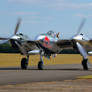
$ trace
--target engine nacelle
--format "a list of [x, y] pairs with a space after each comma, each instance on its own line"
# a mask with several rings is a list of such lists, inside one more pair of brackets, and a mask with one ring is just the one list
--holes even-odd
[[18, 48], [17, 44], [14, 42], [16, 41], [11, 39], [10, 42], [12, 47], [14, 48]]

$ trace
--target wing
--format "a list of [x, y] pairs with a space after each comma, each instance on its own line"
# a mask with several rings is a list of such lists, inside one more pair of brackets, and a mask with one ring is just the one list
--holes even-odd
[[[57, 42], [53, 42], [52, 48], [48, 48], [48, 49], [42, 47], [42, 45], [41, 41], [37, 40], [39, 41], [32, 41], [31, 40], [23, 42], [21, 46], [19, 45], [21, 44], [17, 44], [23, 54], [30, 54], [31, 51], [35, 52], [33, 51], [38, 50], [40, 49], [38, 48], [44, 48], [42, 49], [46, 50], [57, 53], [58, 52], [59, 52], [63, 49], [69, 49], [73, 48], [72, 41], [70, 40], [58, 40]], [[35, 51], [38, 52], [39, 54], [39, 51]]]
[[36, 42], [37, 41], [26, 41], [22, 44], [26, 50], [27, 48], [29, 52], [29, 49], [31, 51], [35, 49], [37, 49]]
[[[73, 44], [72, 40], [58, 40], [57, 42], [53, 42], [52, 48], [49, 48], [47, 49], [53, 52], [58, 52], [62, 50], [63, 49], [73, 49]], [[37, 47], [40, 48], [42, 47], [42, 43], [39, 41], [27, 41], [27, 45], [28, 43], [30, 47], [32, 44], [33, 48], [35, 45], [36, 49]], [[43, 49], [44, 49], [44, 48], [43, 47]], [[46, 48], [45, 49], [46, 51]]]
[[[23, 53], [28, 52], [26, 53], [30, 53], [30, 51], [37, 50], [38, 48], [36, 45], [36, 41], [26, 41], [22, 43], [22, 47], [21, 46], [20, 49], [22, 50]], [[26, 51], [23, 52], [23, 51], [24, 50]], [[22, 49], [21, 48], [23, 48], [23, 50]]]
[[59, 45], [59, 48], [64, 49], [73, 49], [73, 41], [71, 40], [58, 40], [56, 43], [58, 47]]
[[21, 41], [21, 42], [17, 40], [12, 40], [11, 38], [10, 42], [12, 46], [13, 47], [19, 49], [19, 52], [20, 50], [21, 54], [26, 55], [31, 54], [29, 52], [33, 50], [37, 50], [37, 47], [35, 41], [29, 41], [31, 42], [27, 41]]

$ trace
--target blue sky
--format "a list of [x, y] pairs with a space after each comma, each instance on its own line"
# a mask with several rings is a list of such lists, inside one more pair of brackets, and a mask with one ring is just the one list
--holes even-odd
[[47, 31], [52, 30], [56, 32], [60, 32], [61, 34], [61, 38], [65, 38], [67, 39], [71, 37], [76, 33], [82, 19], [84, 18], [88, 19], [87, 20], [81, 32], [87, 35], [91, 38], [92, 38], [92, 0], [0, 0], [0, 36], [3, 37], [12, 35], [18, 18], [21, 18], [22, 20], [21, 27], [20, 25], [19, 31], [27, 35], [31, 38], [33, 38], [38, 34], [42, 33], [46, 33]]

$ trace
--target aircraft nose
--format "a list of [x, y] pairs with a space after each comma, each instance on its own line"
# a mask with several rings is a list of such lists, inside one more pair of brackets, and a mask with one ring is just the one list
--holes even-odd
[[45, 38], [45, 36], [44, 35], [40, 35], [38, 36], [37, 36], [35, 40], [41, 40]]
[[72, 38], [75, 40], [82, 40], [83, 37], [79, 35]]
[[14, 36], [10, 38], [15, 40], [20, 38], [21, 37], [14, 35], [16, 36]]

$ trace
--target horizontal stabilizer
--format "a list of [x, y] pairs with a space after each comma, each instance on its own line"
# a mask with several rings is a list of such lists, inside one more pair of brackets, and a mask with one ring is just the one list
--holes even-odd
[[31, 50], [33, 51], [29, 51], [28, 54], [39, 54], [40, 52], [40, 50]]
[[87, 53], [89, 54], [87, 55], [92, 55], [92, 51], [91, 51]]

